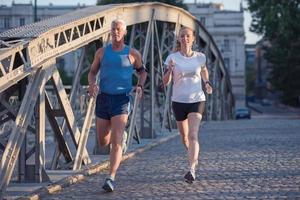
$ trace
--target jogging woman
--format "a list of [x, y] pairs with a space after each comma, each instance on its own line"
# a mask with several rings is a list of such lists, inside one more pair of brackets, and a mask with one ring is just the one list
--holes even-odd
[[183, 143], [188, 152], [189, 168], [184, 177], [187, 183], [193, 183], [196, 177], [195, 171], [198, 164], [199, 144], [198, 135], [200, 124], [205, 107], [205, 100], [206, 102], [205, 94], [201, 87], [203, 83], [208, 95], [212, 93], [212, 88], [210, 83], [208, 70], [206, 67], [206, 57], [203, 53], [197, 52], [192, 50], [192, 46], [195, 40], [194, 30], [186, 27], [182, 27], [179, 32], [178, 44], [179, 44], [174, 53], [170, 54], [165, 61], [165, 65], [167, 66], [163, 79], [163, 83], [166, 87], [173, 78], [172, 103], [172, 108]]

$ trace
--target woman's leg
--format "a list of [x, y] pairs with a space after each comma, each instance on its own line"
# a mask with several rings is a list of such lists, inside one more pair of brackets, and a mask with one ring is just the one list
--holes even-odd
[[185, 147], [187, 151], [189, 147], [188, 134], [188, 120], [186, 119], [182, 121], [176, 121], [178, 129], [180, 133], [183, 145], [185, 146]]
[[190, 166], [190, 168], [193, 172], [198, 163], [199, 150], [200, 146], [199, 148], [198, 134], [202, 116], [200, 113], [193, 112], [188, 114], [188, 139], [189, 143], [188, 154]]
[[182, 103], [174, 102], [172, 102], [172, 107], [175, 117], [177, 125], [177, 127], [181, 136], [182, 142], [186, 149], [188, 150], [189, 145], [188, 140], [188, 124], [186, 108], [186, 104]]

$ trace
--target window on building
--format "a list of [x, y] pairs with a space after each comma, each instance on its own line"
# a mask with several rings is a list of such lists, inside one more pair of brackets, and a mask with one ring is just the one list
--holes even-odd
[[26, 25], [25, 24], [25, 18], [20, 18], [20, 26]]
[[4, 18], [4, 28], [10, 28], [10, 22], [9, 18]]
[[205, 17], [200, 17], [200, 21], [203, 26], [205, 26]]
[[228, 39], [224, 39], [224, 50], [226, 51], [230, 50], [229, 40]]

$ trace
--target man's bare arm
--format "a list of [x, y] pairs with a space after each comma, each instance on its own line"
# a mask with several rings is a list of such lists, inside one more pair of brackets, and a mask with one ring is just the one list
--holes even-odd
[[97, 94], [95, 93], [99, 92], [95, 90], [98, 90], [98, 87], [96, 83], [96, 77], [100, 68], [100, 64], [103, 54], [103, 48], [101, 48], [96, 51], [93, 62], [91, 66], [91, 68], [88, 74], [88, 80], [89, 86], [88, 90], [90, 95], [95, 97]]
[[143, 66], [141, 54], [136, 50], [134, 48], [132, 52], [135, 59], [134, 66], [139, 77], [139, 79], [137, 85], [139, 85], [143, 87], [145, 83], [147, 77], [147, 73], [145, 67], [146, 66]]

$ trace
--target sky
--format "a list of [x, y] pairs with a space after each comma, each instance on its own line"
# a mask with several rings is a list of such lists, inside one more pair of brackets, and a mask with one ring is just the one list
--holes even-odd
[[[48, 5], [53, 2], [53, 5], [77, 5], [78, 3], [88, 5], [93, 5], [95, 4], [97, 0], [46, 0], [37, 0], [38, 5]], [[197, 0], [197, 3], [207, 3], [211, 2], [216, 3], [223, 3], [224, 5], [224, 9], [227, 10], [239, 10], [240, 8], [240, 2], [242, 1], [244, 9], [245, 7], [246, 9], [247, 5], [246, 0], [202, 0]], [[244, 26], [246, 38], [245, 44], [254, 44], [262, 37], [258, 35], [249, 31], [249, 29], [251, 21], [251, 16], [249, 12], [245, 11], [244, 14]], [[5, 5], [9, 6], [12, 4], [12, 0], [0, 0], [0, 5]], [[25, 3], [34, 2], [34, 0], [14, 0], [15, 3]], [[196, 2], [193, 0], [184, 0], [185, 3], [191, 3]]]

